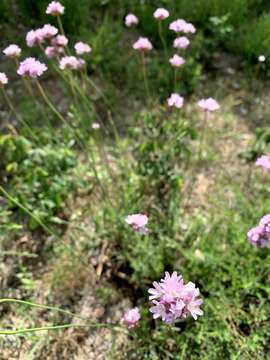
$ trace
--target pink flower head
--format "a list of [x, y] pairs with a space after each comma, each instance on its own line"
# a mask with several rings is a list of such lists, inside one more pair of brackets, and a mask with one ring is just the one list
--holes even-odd
[[128, 215], [125, 220], [125, 221], [128, 225], [132, 226], [133, 229], [137, 231], [141, 234], [144, 235], [148, 233], [148, 229], [147, 226], [148, 222], [148, 218], [146, 215], [140, 214], [131, 214], [133, 215]]
[[46, 55], [49, 59], [54, 58], [64, 53], [64, 49], [61, 47], [52, 46], [48, 46], [47, 48], [46, 46], [45, 53]]
[[264, 55], [261, 55], [258, 57], [258, 61], [262, 63], [265, 62], [266, 58]]
[[158, 8], [154, 13], [153, 15], [155, 19], [159, 20], [163, 20], [169, 17], [169, 13], [168, 10], [167, 10], [163, 8]]
[[78, 70], [83, 68], [84, 67], [86, 63], [84, 59], [80, 58], [76, 59], [78, 60], [77, 68]]
[[6, 48], [3, 50], [3, 52], [7, 57], [12, 58], [16, 58], [20, 57], [21, 53], [21, 48], [15, 44], [12, 44], [10, 45]]
[[184, 58], [183, 58], [180, 56], [176, 54], [171, 58], [169, 60], [170, 64], [175, 67], [180, 67], [185, 64], [185, 62]]
[[47, 70], [47, 66], [34, 58], [32, 58], [30, 57], [21, 62], [17, 71], [18, 75], [31, 77], [32, 78], [36, 78], [40, 76]]
[[182, 19], [179, 19], [173, 22], [169, 25], [169, 29], [177, 33], [183, 32], [184, 33], [195, 33], [196, 31], [196, 29], [192, 23], [189, 23]]
[[255, 164], [258, 166], [260, 166], [267, 170], [270, 170], [270, 157], [265, 155], [262, 155], [262, 156], [258, 158]]
[[193, 34], [197, 31], [196, 30], [195, 26], [191, 23], [186, 23], [186, 25], [183, 31], [183, 32], [187, 34], [189, 33]]
[[264, 226], [266, 227], [266, 231], [270, 233], [270, 214], [266, 214], [268, 215], [263, 216], [260, 221], [259, 224], [260, 226]]
[[36, 45], [38, 45], [44, 42], [44, 38], [42, 29], [38, 29], [36, 30], [32, 30], [27, 33], [26, 38], [26, 42], [28, 47], [32, 47]]
[[56, 27], [49, 24], [45, 24], [42, 28], [36, 30], [40, 31], [40, 36], [44, 39], [49, 39], [53, 37], [58, 33], [58, 29]]
[[128, 14], [125, 18], [125, 25], [128, 27], [130, 27], [134, 25], [134, 26], [138, 24], [139, 23], [139, 19], [133, 14]]
[[68, 38], [64, 35], [59, 35], [55, 36], [55, 37], [51, 39], [51, 45], [53, 46], [57, 46], [64, 47], [68, 45]]
[[138, 308], [135, 308], [128, 310], [124, 315], [122, 319], [123, 323], [130, 329], [131, 328], [133, 328], [137, 326], [141, 316], [140, 315]]
[[66, 56], [61, 59], [60, 62], [59, 66], [61, 70], [69, 69], [73, 70], [77, 70], [81, 68], [85, 65], [85, 61], [82, 59], [77, 58], [74, 56]]
[[258, 226], [249, 230], [247, 234], [249, 240], [252, 245], [256, 247], [263, 248], [267, 246], [270, 241], [270, 235], [269, 231], [266, 231], [266, 227], [261, 225]]
[[149, 51], [153, 49], [153, 47], [151, 43], [147, 38], [141, 37], [133, 44], [133, 49], [141, 51]]
[[0, 85], [6, 85], [8, 83], [8, 79], [5, 73], [0, 72]]
[[266, 247], [270, 242], [270, 214], [268, 214], [264, 216], [260, 219], [259, 226], [255, 227], [248, 231], [247, 236], [252, 245], [257, 247], [262, 248]]
[[171, 94], [170, 98], [168, 98], [167, 102], [169, 107], [175, 107], [179, 109], [183, 107], [184, 102], [184, 98], [179, 95], [180, 94], [174, 93], [172, 94]]
[[204, 110], [208, 112], [212, 112], [220, 109], [220, 105], [219, 104], [216, 100], [212, 98], [207, 98], [209, 99], [203, 99], [198, 102], [198, 106]]
[[179, 49], [185, 49], [189, 46], [190, 42], [188, 38], [184, 36], [180, 37], [178, 37], [174, 40], [173, 47]]
[[99, 129], [100, 129], [100, 124], [98, 123], [93, 123], [92, 126], [92, 128], [96, 130]]
[[86, 53], [90, 53], [92, 51], [91, 47], [87, 44], [82, 42], [77, 42], [74, 47], [77, 55], [82, 55]]
[[59, 2], [55, 1], [52, 1], [48, 6], [46, 10], [46, 14], [56, 16], [65, 14], [64, 13], [65, 9], [63, 5]]
[[174, 271], [171, 276], [168, 272], [165, 272], [165, 278], [158, 282], [153, 283], [154, 287], [149, 289], [148, 291], [150, 295], [149, 298], [153, 305], [150, 309], [154, 319], [160, 318], [165, 322], [169, 324], [181, 319], [185, 319], [190, 314], [196, 321], [199, 316], [203, 315], [203, 311], [200, 308], [203, 302], [199, 297], [200, 293], [198, 288], [196, 288], [194, 283], [190, 282], [185, 285], [183, 278]]

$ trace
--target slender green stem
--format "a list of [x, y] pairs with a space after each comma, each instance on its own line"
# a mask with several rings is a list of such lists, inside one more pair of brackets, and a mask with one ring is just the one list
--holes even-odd
[[205, 135], [207, 122], [208, 114], [208, 112], [206, 111], [204, 111], [203, 122], [201, 134], [200, 139], [198, 153], [198, 159], [200, 160], [202, 157], [203, 147]]
[[176, 93], [177, 89], [177, 69], [175, 66], [174, 71], [174, 90]]
[[[66, 124], [72, 129], [78, 143], [78, 144], [81, 148], [81, 149], [85, 154], [87, 160], [88, 160], [91, 167], [94, 173], [96, 179], [102, 191], [104, 196], [106, 196], [106, 192], [99, 178], [98, 172], [97, 172], [95, 159], [94, 155], [91, 150], [90, 152], [88, 147], [81, 139], [74, 128], [65, 119], [58, 111], [54, 106], [46, 94], [38, 80], [37, 82], [37, 86], [44, 100], [50, 108], [59, 118], [62, 122]], [[91, 162], [90, 163], [89, 158], [89, 154], [91, 158]]]
[[0, 190], [4, 195], [7, 199], [17, 206], [26, 213], [38, 223], [45, 231], [51, 235], [56, 236], [57, 236], [54, 232], [54, 231], [49, 228], [42, 220], [29, 210], [23, 205], [19, 202], [13, 197], [0, 185]]
[[89, 319], [82, 317], [71, 312], [57, 307], [34, 303], [29, 301], [21, 300], [10, 298], [4, 298], [0, 299], [0, 304], [3, 303], [10, 303], [21, 304], [29, 306], [34, 307], [41, 309], [44, 309], [58, 312], [63, 313], [70, 316], [75, 317], [81, 320], [88, 321]]
[[66, 121], [62, 115], [60, 113], [55, 107], [45, 92], [39, 81], [37, 79], [36, 83], [39, 90], [41, 94], [41, 95], [46, 103], [56, 116], [64, 123], [66, 123]]
[[[114, 326], [111, 324], [101, 323], [99, 324], [65, 324], [61, 325], [49, 326], [30, 328], [13, 330], [1, 330], [0, 328], [0, 335], [15, 335], [31, 333], [40, 331], [53, 330], [57, 330], [71, 328], [103, 328], [108, 327], [106, 328], [111, 328]], [[118, 329], [120, 329], [119, 326]]]
[[[40, 327], [21, 329], [14, 330], [0, 329], [0, 335], [13, 335], [31, 333], [41, 331], [52, 330], [56, 330], [68, 328], [103, 328], [101, 327], [111, 328], [115, 330], [125, 330], [120, 327], [116, 325], [112, 324], [102, 323], [89, 323], [87, 324], [71, 324], [55, 325]], [[84, 321], [89, 321], [85, 318], [63, 309], [57, 307], [34, 303], [33, 302], [15, 299], [9, 298], [0, 298], [0, 303], [12, 303], [21, 304], [33, 307], [38, 307], [36, 308], [60, 312], [76, 318], [80, 319]]]
[[3, 94], [4, 98], [8, 105], [11, 110], [17, 118], [27, 129], [29, 133], [35, 140], [38, 140], [37, 136], [35, 134], [32, 130], [30, 126], [28, 124], [20, 115], [16, 110], [11, 100], [7, 94], [3, 86], [1, 86], [1, 87]]
[[[86, 80], [101, 97], [104, 101], [105, 104], [109, 107], [110, 107], [110, 110], [113, 111], [113, 107], [111, 103], [105, 95], [104, 93], [95, 83], [90, 77], [89, 78], [86, 72], [85, 77], [86, 75]], [[86, 67], [85, 68], [86, 70]]]
[[165, 55], [165, 61], [169, 60], [168, 59], [168, 51], [166, 41], [163, 34], [162, 21], [158, 21], [158, 26], [159, 34], [163, 47]]
[[[44, 229], [46, 233], [55, 237], [61, 242], [64, 247], [68, 249], [68, 247], [65, 243], [56, 232], [55, 232], [49, 227], [37, 216], [29, 210], [22, 204], [19, 202], [14, 198], [0, 185], [0, 192], [10, 201], [17, 206], [32, 218]], [[85, 261], [82, 257], [75, 254], [74, 256], [79, 258], [85, 265], [86, 266], [88, 266], [88, 261]]]
[[57, 16], [57, 20], [58, 26], [60, 30], [60, 32], [62, 35], [66, 35], [65, 34], [63, 26], [61, 19], [61, 18], [58, 14]]
[[147, 75], [145, 60], [145, 56], [144, 51], [141, 51], [141, 56], [142, 70], [144, 83], [147, 99], [149, 103], [150, 101], [150, 93], [148, 84]]

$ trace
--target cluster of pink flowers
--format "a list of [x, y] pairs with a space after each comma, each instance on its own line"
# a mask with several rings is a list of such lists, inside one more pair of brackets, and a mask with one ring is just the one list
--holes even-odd
[[8, 79], [5, 73], [1, 72], [0, 73], [0, 85], [6, 85], [8, 83]]
[[188, 38], [184, 36], [180, 37], [178, 37], [175, 39], [173, 44], [174, 48], [181, 49], [185, 49], [189, 46], [190, 42]]
[[82, 54], [90, 53], [92, 51], [91, 47], [87, 44], [80, 41], [81, 42], [77, 42], [74, 47], [77, 55], [84, 55]]
[[67, 46], [68, 42], [68, 38], [64, 35], [58, 35], [52, 38], [51, 39], [51, 46], [46, 47], [45, 52], [45, 53], [48, 58], [52, 58], [56, 57], [65, 53], [65, 49], [63, 49]]
[[174, 93], [173, 93], [167, 101], [169, 107], [174, 107], [179, 109], [183, 107], [184, 102], [184, 98], [179, 95], [180, 94]]
[[63, 47], [49, 46], [45, 48], [45, 54], [49, 59], [54, 58], [64, 53], [64, 49]]
[[139, 310], [138, 308], [135, 308], [127, 310], [122, 319], [122, 321], [129, 329], [133, 328], [137, 326], [141, 316], [140, 315]]
[[206, 98], [208, 99], [203, 99], [198, 102], [198, 106], [202, 109], [207, 112], [212, 112], [220, 109], [220, 105], [219, 104], [215, 99], [211, 98]]
[[154, 13], [153, 15], [155, 19], [159, 20], [163, 20], [169, 17], [169, 11], [163, 8], [158, 8]]
[[138, 17], [133, 14], [128, 14], [125, 18], [125, 25], [128, 27], [134, 26], [138, 24], [139, 22], [139, 21]]
[[29, 31], [26, 36], [26, 42], [28, 47], [32, 47], [36, 45], [42, 44], [46, 39], [50, 39], [55, 36], [58, 32], [58, 29], [55, 27], [49, 24], [45, 24], [43, 27], [38, 29]]
[[83, 59], [77, 58], [74, 56], [64, 56], [60, 61], [59, 66], [61, 70], [69, 69], [72, 70], [78, 70], [82, 68], [85, 64], [85, 62]]
[[152, 43], [146, 38], [142, 37], [140, 37], [133, 45], [133, 49], [141, 51], [149, 51], [153, 49]]
[[185, 319], [190, 314], [196, 321], [198, 317], [204, 314], [200, 307], [203, 303], [202, 299], [198, 298], [200, 294], [199, 290], [193, 282], [184, 283], [182, 276], [177, 274], [177, 272], [173, 272], [171, 276], [167, 271], [165, 274], [165, 278], [158, 282], [153, 283], [154, 288], [150, 288], [148, 291], [150, 295], [149, 299], [153, 305], [150, 309], [154, 319], [160, 318], [165, 322], [169, 324], [181, 319]]
[[3, 52], [7, 57], [12, 58], [16, 58], [20, 57], [21, 53], [21, 49], [18, 45], [14, 44], [9, 45], [7, 48], [6, 47], [3, 51]]
[[194, 34], [196, 31], [196, 29], [192, 23], [186, 22], [186, 21], [182, 19], [179, 19], [173, 22], [169, 25], [169, 29], [177, 33], [184, 33], [188, 34], [189, 33]]
[[253, 228], [249, 230], [247, 234], [248, 238], [252, 245], [257, 247], [262, 248], [266, 247], [270, 242], [270, 214], [267, 214], [261, 219], [258, 226]]
[[55, 37], [51, 39], [51, 45], [54, 46], [66, 47], [68, 44], [68, 38], [64, 35], [59, 35], [55, 36]]
[[180, 67], [184, 65], [185, 63], [184, 57], [183, 59], [181, 56], [180, 56], [176, 54], [171, 58], [169, 60], [170, 64], [175, 67]]
[[140, 214], [131, 214], [133, 215], [128, 215], [125, 220], [127, 224], [131, 226], [132, 228], [138, 232], [143, 235], [147, 234], [149, 230], [148, 230], [147, 226], [148, 222], [148, 218], [146, 215]]
[[55, 1], [53, 1], [47, 6], [46, 13], [46, 14], [56, 16], [65, 14], [64, 13], [65, 9], [63, 5], [59, 2]]
[[255, 164], [258, 166], [260, 166], [267, 170], [270, 170], [270, 157], [265, 155], [262, 155], [262, 156], [258, 158]]
[[34, 58], [30, 57], [21, 62], [17, 71], [18, 75], [23, 76], [27, 76], [32, 78], [36, 78], [40, 76], [47, 70], [47, 66]]

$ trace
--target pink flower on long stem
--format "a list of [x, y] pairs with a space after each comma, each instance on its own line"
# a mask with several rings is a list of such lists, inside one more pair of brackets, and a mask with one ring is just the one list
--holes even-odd
[[154, 13], [153, 15], [155, 19], [159, 20], [163, 20], [169, 17], [169, 11], [163, 8], [158, 8]]
[[1, 72], [0, 73], [0, 85], [6, 85], [8, 83], [8, 79], [5, 73]]
[[262, 156], [258, 158], [255, 164], [258, 166], [260, 166], [267, 170], [270, 170], [270, 157], [265, 155], [262, 155]]
[[82, 55], [88, 53], [89, 53], [93, 50], [91, 48], [88, 44], [81, 42], [77, 42], [74, 47], [77, 55]]
[[28, 47], [32, 47], [36, 45], [42, 44], [44, 41], [43, 33], [41, 29], [36, 29], [38, 30], [31, 30], [27, 33], [26, 38], [26, 42]]
[[51, 45], [54, 46], [66, 47], [68, 44], [68, 38], [64, 35], [57, 35], [57, 36], [51, 39]]
[[58, 33], [58, 29], [55, 27], [49, 24], [45, 24], [42, 28], [37, 28], [39, 29], [29, 31], [26, 36], [26, 42], [28, 47], [33, 47], [33, 46], [42, 44], [46, 39], [49, 39], [56, 35]]
[[170, 64], [175, 67], [180, 67], [184, 65], [185, 63], [185, 59], [180, 56], [176, 54], [171, 58], [169, 60]]
[[169, 107], [175, 107], [179, 109], [183, 107], [184, 102], [184, 98], [179, 95], [180, 94], [174, 93], [172, 94], [171, 94], [170, 98], [168, 98], [167, 102]]
[[64, 53], [64, 48], [62, 47], [53, 46], [49, 46], [45, 48], [45, 54], [49, 59], [57, 57], [62, 54]]
[[128, 310], [124, 315], [122, 319], [123, 323], [130, 329], [135, 327], [137, 326], [141, 316], [140, 315], [139, 310], [138, 308], [135, 308]]
[[179, 19], [173, 22], [169, 25], [169, 29], [177, 33], [183, 32], [184, 33], [192, 33], [192, 34], [196, 32], [196, 29], [192, 23], [189, 23], [182, 19]]
[[18, 45], [14, 44], [9, 45], [7, 48], [6, 47], [3, 51], [3, 52], [7, 57], [15, 59], [13, 58], [19, 58], [21, 54], [21, 49]]
[[219, 104], [216, 100], [212, 98], [207, 98], [209, 99], [203, 99], [198, 102], [198, 106], [204, 110], [204, 111], [211, 112], [215, 111], [220, 109], [220, 105]]
[[47, 70], [47, 66], [34, 58], [32, 58], [30, 57], [21, 62], [17, 71], [18, 75], [32, 77], [30, 78], [35, 78], [39, 77]]
[[38, 29], [40, 32], [40, 36], [44, 39], [49, 39], [53, 37], [58, 33], [58, 29], [56, 27], [49, 24], [45, 24], [42, 28]]
[[55, 1], [52, 1], [48, 6], [46, 10], [46, 14], [56, 16], [65, 14], [64, 13], [65, 9], [63, 5], [59, 2]]
[[148, 222], [148, 218], [146, 215], [140, 214], [131, 214], [133, 215], [128, 215], [125, 220], [125, 222], [129, 225], [135, 230], [139, 232], [140, 234], [144, 235], [148, 233], [148, 229], [147, 226]]
[[174, 40], [173, 47], [179, 49], [185, 49], [189, 46], [190, 42], [188, 38], [184, 36], [180, 37], [178, 37]]
[[133, 45], [133, 49], [141, 51], [149, 51], [153, 49], [152, 43], [149, 40], [149, 39], [142, 37], [140, 37]]
[[150, 295], [149, 298], [153, 305], [150, 309], [154, 319], [160, 318], [168, 324], [173, 323], [178, 320], [185, 319], [190, 314], [196, 321], [199, 316], [203, 315], [203, 311], [200, 308], [203, 302], [199, 297], [200, 293], [198, 288], [196, 288], [195, 284], [191, 282], [185, 284], [183, 278], [174, 271], [171, 276], [168, 272], [165, 272], [165, 278], [158, 282], [153, 283], [154, 287], [149, 289], [148, 291]]
[[126, 14], [125, 21], [125, 25], [128, 27], [134, 26], [138, 24], [139, 22], [139, 21], [138, 17], [133, 14], [128, 14], [127, 16]]
[[63, 57], [60, 61], [59, 66], [61, 70], [67, 70], [65, 69], [76, 70], [80, 69], [85, 65], [85, 61], [83, 59], [77, 58], [74, 56], [65, 56], [67, 57]]

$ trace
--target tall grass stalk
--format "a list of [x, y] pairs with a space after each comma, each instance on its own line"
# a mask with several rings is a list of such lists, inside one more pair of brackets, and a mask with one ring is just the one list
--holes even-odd
[[147, 76], [147, 73], [145, 59], [145, 55], [144, 51], [141, 51], [141, 62], [143, 78], [144, 84], [147, 100], [148, 103], [150, 103], [150, 99], [151, 99], [149, 87]]
[[17, 206], [26, 213], [38, 223], [49, 235], [52, 235], [58, 237], [58, 235], [49, 227], [37, 216], [32, 212], [28, 209], [16, 199], [12, 196], [0, 185], [0, 192], [12, 203]]
[[16, 110], [15, 107], [12, 102], [5, 90], [3, 86], [1, 87], [3, 95], [3, 96], [6, 102], [10, 109], [14, 114], [19, 121], [20, 122], [24, 125], [29, 133], [33, 138], [35, 141], [39, 141], [38, 137], [37, 136], [32, 130], [30, 126]]
[[158, 21], [158, 30], [160, 39], [163, 46], [165, 56], [165, 60], [167, 63], [168, 59], [168, 50], [166, 41], [164, 36], [163, 31], [162, 21]]

